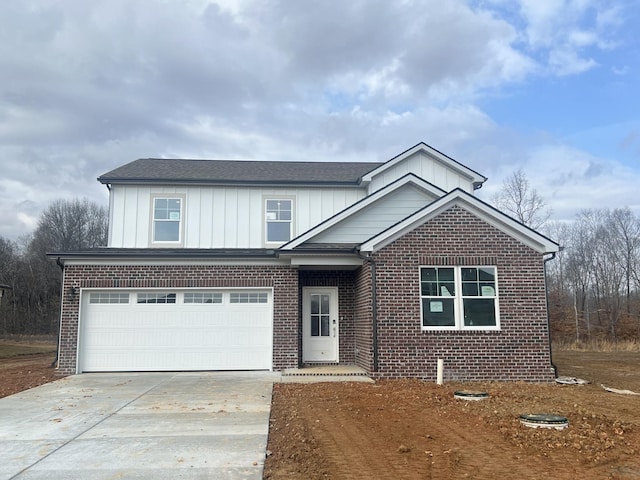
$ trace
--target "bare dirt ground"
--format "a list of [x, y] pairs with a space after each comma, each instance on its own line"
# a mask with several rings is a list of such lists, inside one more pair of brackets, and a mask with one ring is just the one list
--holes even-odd
[[[540, 385], [520, 383], [473, 383], [436, 385], [415, 380], [385, 381], [373, 385], [357, 383], [279, 384], [275, 385], [265, 475], [266, 479], [550, 479], [640, 479], [640, 397], [605, 392], [600, 385], [640, 392], [640, 353], [600, 353], [558, 352], [553, 357], [561, 375], [573, 376], [592, 381], [589, 385]], [[566, 430], [532, 429], [519, 423], [519, 415], [528, 413], [550, 413], [567, 417], [570, 425]], [[454, 391], [463, 389], [484, 390], [491, 395], [486, 401], [473, 402], [453, 399]]]
[[[558, 352], [553, 356], [560, 374], [591, 380], [589, 385], [540, 385], [520, 383], [476, 383], [436, 385], [414, 380], [386, 381], [375, 384], [347, 383], [275, 384], [265, 474], [265, 479], [492, 479], [640, 479], [640, 397], [605, 392], [600, 385], [640, 392], [640, 353], [600, 353]], [[0, 398], [59, 378], [51, 366], [54, 354], [22, 355], [0, 360]], [[518, 416], [527, 413], [551, 413], [568, 417], [569, 427], [564, 430], [531, 429], [520, 424]], [[461, 389], [487, 391], [491, 398], [478, 402], [455, 400], [452, 393]]]
[[56, 375], [55, 369], [50, 366], [55, 358], [55, 353], [44, 353], [46, 354], [22, 355], [10, 358], [6, 358], [0, 359], [0, 398], [55, 380], [62, 377]]

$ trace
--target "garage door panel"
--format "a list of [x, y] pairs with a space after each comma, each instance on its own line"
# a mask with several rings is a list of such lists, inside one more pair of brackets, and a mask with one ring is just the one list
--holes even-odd
[[[271, 369], [272, 355], [272, 302], [260, 304], [202, 304], [182, 304], [180, 292], [174, 304], [133, 303], [126, 305], [84, 303], [80, 334], [79, 371], [158, 371], [199, 370], [238, 370]], [[136, 296], [132, 291], [131, 300], [135, 301]]]

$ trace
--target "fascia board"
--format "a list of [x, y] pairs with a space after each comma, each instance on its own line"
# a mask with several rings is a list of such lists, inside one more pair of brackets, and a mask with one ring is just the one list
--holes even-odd
[[347, 256], [308, 255], [297, 255], [289, 257], [291, 266], [305, 266], [309, 265], [324, 266], [362, 266], [363, 260], [355, 255]]
[[281, 246], [279, 250], [284, 251], [292, 250], [303, 243], [356, 213], [387, 195], [410, 183], [430, 194], [439, 197], [446, 195], [445, 191], [419, 177], [412, 173], [409, 173], [388, 185], [355, 203], [287, 243]]
[[362, 181], [367, 183], [371, 182], [373, 178], [384, 171], [418, 152], [423, 151], [432, 157], [445, 164], [455, 170], [470, 178], [474, 184], [478, 183], [483, 184], [488, 178], [458, 162], [423, 142], [422, 142], [400, 154], [386, 162], [382, 165], [362, 176]]
[[151, 259], [147, 258], [143, 259], [116, 258], [102, 259], [98, 259], [94, 257], [77, 258], [63, 260], [64, 266], [82, 266], [86, 265], [105, 266], [152, 266], [157, 265], [180, 266], [222, 266], [226, 265], [241, 266], [260, 266], [289, 265], [288, 260], [274, 259], [257, 259], [253, 260], [247, 259], [213, 259], [209, 260], [197, 259], [171, 259], [163, 258]]
[[465, 192], [457, 189], [446, 196], [436, 201], [385, 231], [363, 243], [359, 250], [363, 252], [374, 252], [390, 244], [424, 223], [434, 218], [456, 204], [501, 231], [515, 238], [541, 254], [550, 253], [559, 251], [559, 245], [546, 237], [529, 228]]

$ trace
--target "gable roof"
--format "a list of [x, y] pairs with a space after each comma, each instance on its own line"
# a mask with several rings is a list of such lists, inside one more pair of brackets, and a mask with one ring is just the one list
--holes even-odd
[[559, 244], [496, 209], [490, 205], [461, 189], [455, 189], [442, 197], [361, 244], [360, 251], [365, 252], [372, 252], [377, 251], [393, 242], [419, 226], [432, 219], [453, 206], [457, 205], [510, 236], [517, 239], [534, 250], [542, 254], [551, 253], [559, 251]]
[[166, 183], [191, 184], [280, 185], [296, 184], [309, 185], [359, 185], [363, 175], [383, 164], [380, 163], [362, 162], [290, 162], [227, 160], [162, 159], [148, 158], [136, 160], [102, 175], [97, 179], [104, 184], [121, 184], [125, 183], [148, 184]]
[[437, 150], [423, 142], [421, 142], [368, 172], [362, 178], [362, 182], [370, 182], [376, 176], [388, 169], [419, 152], [423, 152], [430, 157], [469, 178], [473, 184], [474, 189], [479, 189], [488, 178], [460, 163], [452, 158]]
[[411, 173], [409, 173], [370, 195], [351, 205], [285, 244], [281, 246], [279, 250], [292, 250], [342, 222], [353, 216], [367, 207], [398, 190], [405, 186], [410, 184], [420, 189], [437, 198], [443, 196], [446, 192], [440, 188], [422, 179]]

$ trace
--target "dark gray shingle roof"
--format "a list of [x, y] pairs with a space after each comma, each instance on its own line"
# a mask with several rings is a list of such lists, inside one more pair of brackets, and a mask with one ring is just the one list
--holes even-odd
[[219, 184], [358, 184], [361, 177], [365, 174], [383, 164], [382, 163], [338, 162], [288, 162], [254, 161], [204, 160], [178, 159], [158, 159], [149, 158], [136, 160], [106, 173], [97, 179], [104, 184], [117, 183], [194, 183]]

